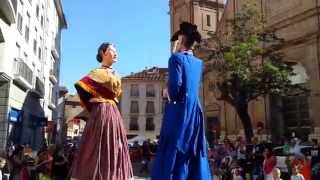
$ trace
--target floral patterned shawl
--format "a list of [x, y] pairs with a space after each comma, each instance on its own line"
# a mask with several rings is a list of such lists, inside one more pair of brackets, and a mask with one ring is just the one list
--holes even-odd
[[118, 97], [120, 96], [121, 92], [121, 82], [120, 78], [115, 72], [113, 69], [105, 68], [98, 68], [93, 70], [86, 76], [85, 76], [81, 79], [75, 83], [75, 87], [80, 98], [81, 103], [90, 113], [91, 107], [91, 103], [89, 102], [91, 98], [100, 98], [105, 99], [105, 100], [114, 104], [118, 102]]

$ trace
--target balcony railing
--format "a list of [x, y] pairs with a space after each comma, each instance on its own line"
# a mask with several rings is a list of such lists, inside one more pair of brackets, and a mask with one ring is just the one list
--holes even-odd
[[31, 89], [32, 87], [33, 78], [33, 74], [32, 70], [28, 66], [22, 59], [18, 58], [17, 57], [14, 63], [14, 81], [18, 84], [22, 86], [23, 88], [27, 89]]

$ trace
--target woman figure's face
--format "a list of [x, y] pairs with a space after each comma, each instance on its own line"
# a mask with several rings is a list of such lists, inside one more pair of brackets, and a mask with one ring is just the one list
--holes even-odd
[[111, 65], [117, 61], [117, 53], [116, 48], [112, 45], [111, 45], [104, 51], [106, 52], [102, 52], [102, 59], [103, 59], [102, 63], [106, 65]]

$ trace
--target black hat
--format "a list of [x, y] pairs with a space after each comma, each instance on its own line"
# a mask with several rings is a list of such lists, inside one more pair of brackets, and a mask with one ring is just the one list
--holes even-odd
[[201, 35], [200, 34], [197, 30], [197, 26], [192, 24], [188, 22], [182, 22], [180, 25], [180, 29], [176, 32], [174, 34], [171, 39], [171, 41], [175, 41], [178, 40], [179, 35], [184, 35], [190, 39], [190, 41], [194, 42], [195, 41], [199, 43], [200, 43], [201, 39]]

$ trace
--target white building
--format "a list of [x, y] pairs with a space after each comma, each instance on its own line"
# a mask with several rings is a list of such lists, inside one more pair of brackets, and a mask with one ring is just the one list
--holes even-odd
[[131, 74], [122, 78], [122, 90], [123, 90], [120, 103], [120, 110], [126, 127], [128, 131], [128, 138], [130, 138], [138, 135], [146, 138], [155, 139], [160, 133], [161, 128], [165, 102], [162, 95], [163, 90], [166, 85], [165, 83], [167, 79], [167, 68], [160, 68], [154, 67], [152, 68], [143, 70], [143, 71]]
[[[1, 148], [5, 147], [8, 139], [16, 143], [23, 144], [29, 144], [35, 149], [39, 149], [43, 142], [45, 133], [50, 136], [54, 130], [56, 100], [59, 92], [60, 50], [61, 30], [67, 26], [60, 0], [0, 0], [0, 102], [0, 144]], [[49, 128], [44, 128], [47, 124]]]

